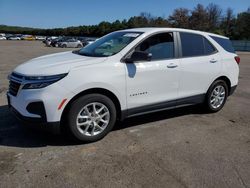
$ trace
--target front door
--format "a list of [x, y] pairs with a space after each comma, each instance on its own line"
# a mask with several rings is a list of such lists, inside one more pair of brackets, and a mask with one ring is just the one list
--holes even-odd
[[127, 100], [127, 105], [130, 113], [134, 114], [149, 110], [152, 111], [160, 108], [164, 108], [169, 105], [175, 106], [175, 100], [178, 96], [179, 78], [179, 59], [175, 59], [175, 49], [173, 33], [159, 33], [161, 34], [156, 34], [146, 39], [138, 45], [135, 49], [135, 51], [142, 51], [147, 52], [152, 54], [151, 61], [128, 63], [126, 64]]

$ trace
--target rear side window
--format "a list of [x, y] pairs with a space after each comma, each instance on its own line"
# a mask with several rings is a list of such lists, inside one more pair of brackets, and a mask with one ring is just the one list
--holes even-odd
[[223, 49], [229, 52], [234, 53], [235, 53], [235, 51], [230, 40], [228, 39], [217, 37], [213, 36], [209, 36], [216, 41], [222, 48], [225, 48]]
[[182, 56], [185, 57], [201, 56], [205, 55], [209, 55], [215, 52], [216, 52], [216, 50], [214, 46], [204, 37], [202, 35], [190, 33], [186, 33], [182, 32], [184, 33], [180, 33], [181, 42], [182, 50]]
[[188, 33], [180, 33], [181, 42], [182, 48], [182, 56], [185, 57], [199, 56], [204, 55], [204, 50], [203, 39], [201, 35], [194, 34]]
[[157, 34], [150, 37], [144, 41], [138, 46], [137, 46], [135, 50], [138, 51], [142, 51], [147, 52], [152, 54], [152, 56], [151, 60], [160, 60], [165, 59], [174, 58], [174, 45], [173, 34], [171, 33], [160, 33], [162, 34]]

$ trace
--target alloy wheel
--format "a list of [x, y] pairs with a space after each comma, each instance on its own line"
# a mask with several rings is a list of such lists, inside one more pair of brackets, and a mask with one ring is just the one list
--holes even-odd
[[221, 106], [224, 102], [226, 94], [226, 92], [224, 86], [220, 85], [219, 85], [214, 88], [210, 97], [210, 104], [212, 107], [212, 108], [216, 109], [221, 107]]
[[110, 113], [108, 108], [103, 104], [99, 102], [93, 102], [86, 105], [82, 108], [77, 116], [76, 121], [77, 128], [80, 133], [86, 136], [95, 136], [103, 132], [108, 125], [110, 120]]

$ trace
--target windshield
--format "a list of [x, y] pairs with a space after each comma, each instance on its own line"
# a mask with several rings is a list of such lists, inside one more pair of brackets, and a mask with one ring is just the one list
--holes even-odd
[[115, 32], [107, 35], [103, 37], [91, 44], [90, 44], [83, 48], [78, 51], [78, 54], [86, 56], [99, 57], [106, 57], [111, 56], [119, 52], [130, 43], [135, 39], [143, 33], [139, 32], [135, 32], [123, 31], [121, 32]]

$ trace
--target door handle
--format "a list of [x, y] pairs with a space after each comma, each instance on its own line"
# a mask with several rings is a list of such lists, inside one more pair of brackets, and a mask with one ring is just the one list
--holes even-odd
[[212, 59], [211, 58], [210, 63], [216, 63], [218, 61], [214, 59]]
[[167, 64], [167, 68], [175, 68], [179, 66], [177, 65], [172, 63], [168, 65]]

